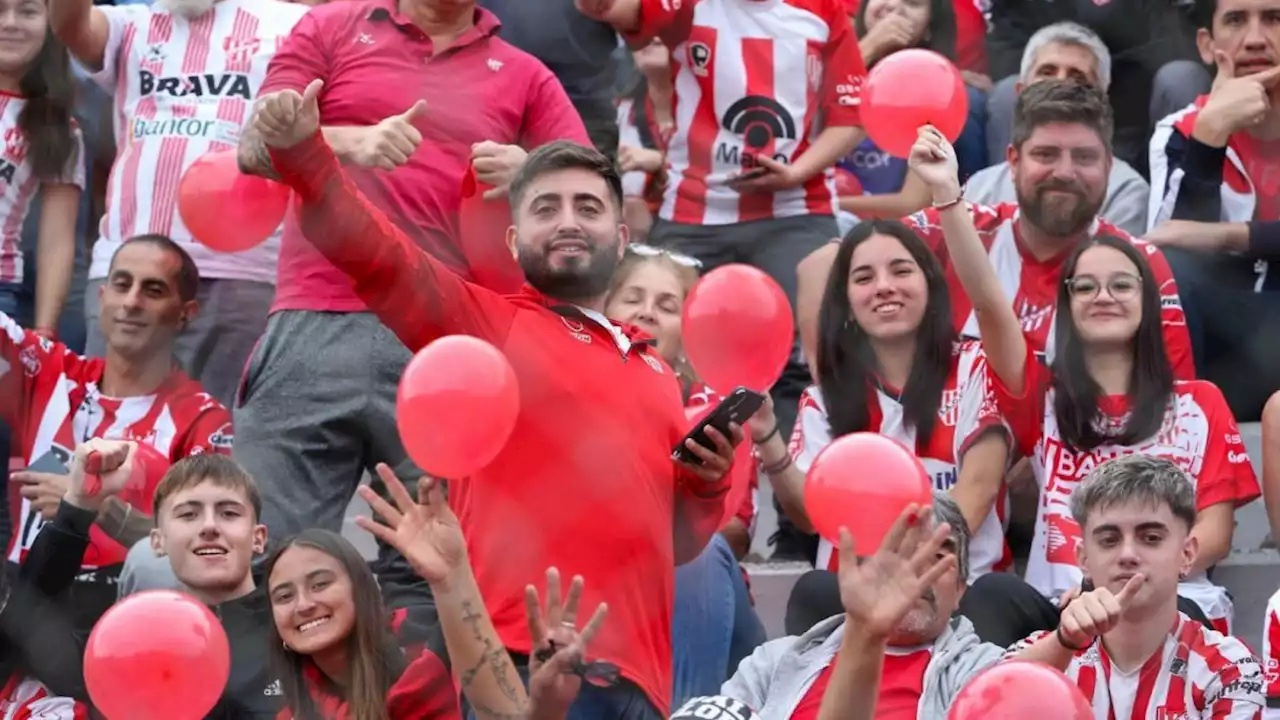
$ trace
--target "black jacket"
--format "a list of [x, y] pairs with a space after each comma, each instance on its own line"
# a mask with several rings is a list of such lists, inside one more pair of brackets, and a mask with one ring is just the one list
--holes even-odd
[[[52, 599], [66, 590], [76, 578], [88, 541], [88, 534], [96, 514], [63, 502], [55, 519], [41, 530], [22, 567], [19, 581], [14, 585], [4, 611], [0, 613], [0, 630], [25, 662], [27, 671], [56, 694], [90, 702], [83, 680], [83, 653], [88, 636], [76, 632]], [[266, 592], [257, 589], [248, 595], [210, 608], [221, 621], [228, 638], [231, 654], [230, 676], [222, 698], [206, 718], [210, 720], [268, 720], [274, 718], [282, 706], [281, 689], [269, 669], [268, 640], [273, 619]]]

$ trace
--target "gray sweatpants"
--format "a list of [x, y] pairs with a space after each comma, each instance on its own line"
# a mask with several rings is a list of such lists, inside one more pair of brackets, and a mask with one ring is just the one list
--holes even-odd
[[[267, 316], [275, 294], [275, 285], [253, 281], [229, 279], [201, 279], [197, 296], [199, 308], [196, 318], [177, 338], [175, 353], [187, 374], [200, 382], [206, 392], [230, 409], [234, 400], [236, 388], [250, 354], [266, 326]], [[99, 322], [99, 296], [106, 279], [88, 281], [84, 303], [86, 322], [86, 356], [105, 357], [106, 346]]]
[[280, 540], [304, 529], [318, 527], [341, 532], [344, 512], [365, 471], [384, 461], [394, 468], [406, 458], [395, 422], [395, 404], [398, 381], [412, 353], [373, 314], [282, 311], [270, 315], [266, 330], [247, 367], [233, 415], [235, 434], [233, 456], [259, 483], [264, 503], [263, 519], [273, 540]]

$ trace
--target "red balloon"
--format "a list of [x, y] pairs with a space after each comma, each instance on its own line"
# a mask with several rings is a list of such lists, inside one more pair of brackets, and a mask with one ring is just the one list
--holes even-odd
[[416, 464], [429, 475], [447, 479], [467, 476], [487, 466], [505, 445], [515, 426], [520, 404], [517, 381], [513, 370], [501, 350], [475, 337], [456, 335], [439, 338], [419, 351], [406, 367], [399, 385], [397, 397], [397, 426], [406, 451]]
[[728, 392], [740, 385], [763, 393], [778, 379], [790, 355], [794, 339], [794, 320], [791, 306], [781, 287], [761, 270], [743, 264], [732, 264], [715, 269], [700, 279], [684, 302], [682, 331], [685, 354], [698, 375], [708, 386]]
[[1092, 720], [1094, 716], [1090, 703], [1072, 680], [1057, 670], [1046, 665], [1024, 661], [1008, 661], [996, 665], [982, 672], [961, 689], [954, 699], [947, 715], [947, 720], [1024, 720], [1029, 717], [1038, 720]]
[[[751, 481], [756, 472], [755, 462], [752, 453], [752, 443], [744, 438], [750, 438], [750, 423], [743, 425], [744, 441], [735, 448], [734, 464], [730, 472], [730, 488], [725, 500], [724, 507], [725, 511], [719, 526], [722, 527], [735, 517], [747, 494], [751, 492]], [[717, 402], [686, 408], [686, 415], [689, 421], [690, 430], [716, 407]]]
[[863, 189], [857, 177], [847, 170], [841, 167], [836, 167], [834, 171], [836, 192], [838, 197], [848, 197], [861, 196], [863, 193]]
[[84, 672], [87, 689], [94, 705], [109, 720], [200, 720], [216, 705], [229, 678], [230, 655], [226, 633], [217, 618], [199, 601], [178, 591], [156, 590], [131, 595], [108, 609], [94, 627], [87, 643], [84, 659]]
[[870, 555], [878, 548], [882, 539], [907, 506], [913, 503], [926, 505], [932, 502], [932, 485], [929, 475], [913, 453], [894, 440], [875, 433], [859, 432], [839, 437], [821, 451], [814, 460], [806, 476], [804, 502], [810, 520], [819, 534], [833, 543], [838, 542], [838, 531], [841, 526], [847, 527], [853, 536], [858, 554]]
[[178, 189], [178, 208], [183, 222], [196, 240], [215, 251], [229, 253], [245, 251], [262, 243], [279, 227], [285, 216], [290, 192], [286, 185], [240, 172], [234, 150], [209, 152], [195, 161], [183, 174]]
[[868, 136], [881, 149], [900, 158], [908, 157], [917, 137], [919, 127], [932, 124], [952, 143], [958, 138], [966, 122], [968, 110], [968, 95], [963, 78], [958, 69], [942, 55], [924, 49], [908, 49], [894, 53], [877, 63], [871, 71], [861, 94], [861, 118]]

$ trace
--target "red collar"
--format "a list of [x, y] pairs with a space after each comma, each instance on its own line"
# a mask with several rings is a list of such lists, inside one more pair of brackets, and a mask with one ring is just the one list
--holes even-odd
[[[577, 319], [590, 324], [586, 327], [599, 327], [599, 322], [585, 314], [580, 307], [548, 296], [526, 282], [518, 295], [566, 318]], [[656, 340], [645, 331], [634, 325], [609, 320], [609, 322], [619, 329], [633, 345], [642, 346], [656, 346]]]
[[[487, 9], [476, 6], [473, 27], [465, 32], [451, 45], [449, 49], [460, 48], [498, 34], [501, 24], [497, 17]], [[375, 0], [364, 15], [368, 21], [390, 20], [402, 31], [420, 31], [410, 18], [399, 11], [398, 0]]]

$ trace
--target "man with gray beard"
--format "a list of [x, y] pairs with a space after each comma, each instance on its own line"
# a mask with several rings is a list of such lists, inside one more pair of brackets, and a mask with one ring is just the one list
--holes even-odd
[[[876, 616], [898, 611], [893, 600], [916, 597], [895, 624], [886, 622], [883, 627], [895, 627], [883, 641], [883, 667], [875, 706], [876, 718], [943, 718], [955, 695], [975, 675], [1000, 660], [1003, 648], [981, 642], [967, 618], [952, 617], [967, 586], [970, 533], [959, 507], [948, 494], [934, 493], [932, 512], [911, 512], [887, 538], [885, 545], [902, 544], [902, 548], [881, 548], [873, 561], [842, 556], [839, 573], [843, 612], [820, 622], [803, 635], [769, 641], [741, 663], [735, 675], [722, 687], [721, 693], [747, 704], [761, 717], [779, 720], [815, 720], [829, 686], [839, 695], [838, 685], [856, 682], [837, 674], [837, 654], [853, 659], [881, 642], [863, 642]], [[884, 559], [898, 551], [903, 564], [921, 573], [902, 583]], [[940, 534], [943, 523], [948, 527], [933, 557], [922, 557], [914, 550], [933, 546], [919, 540], [932, 529]], [[939, 565], [936, 560], [954, 559], [954, 563]], [[932, 559], [935, 566], [920, 571]]]
[[237, 253], [216, 252], [195, 239], [178, 212], [178, 185], [185, 171], [205, 153], [234, 149], [277, 48], [308, 8], [275, 0], [157, 0], [152, 5], [94, 6], [91, 0], [49, 0], [49, 26], [102, 87], [113, 95], [117, 154], [106, 190], [106, 209], [93, 250], [86, 291], [87, 355], [102, 356], [106, 343], [97, 328], [98, 296], [105, 284], [111, 256], [128, 237], [158, 233], [174, 240], [194, 259], [201, 278], [197, 297], [202, 312], [183, 328], [174, 351], [188, 373], [228, 408], [233, 406], [240, 373], [264, 327], [275, 292], [275, 273], [279, 244], [278, 234], [256, 247]]

